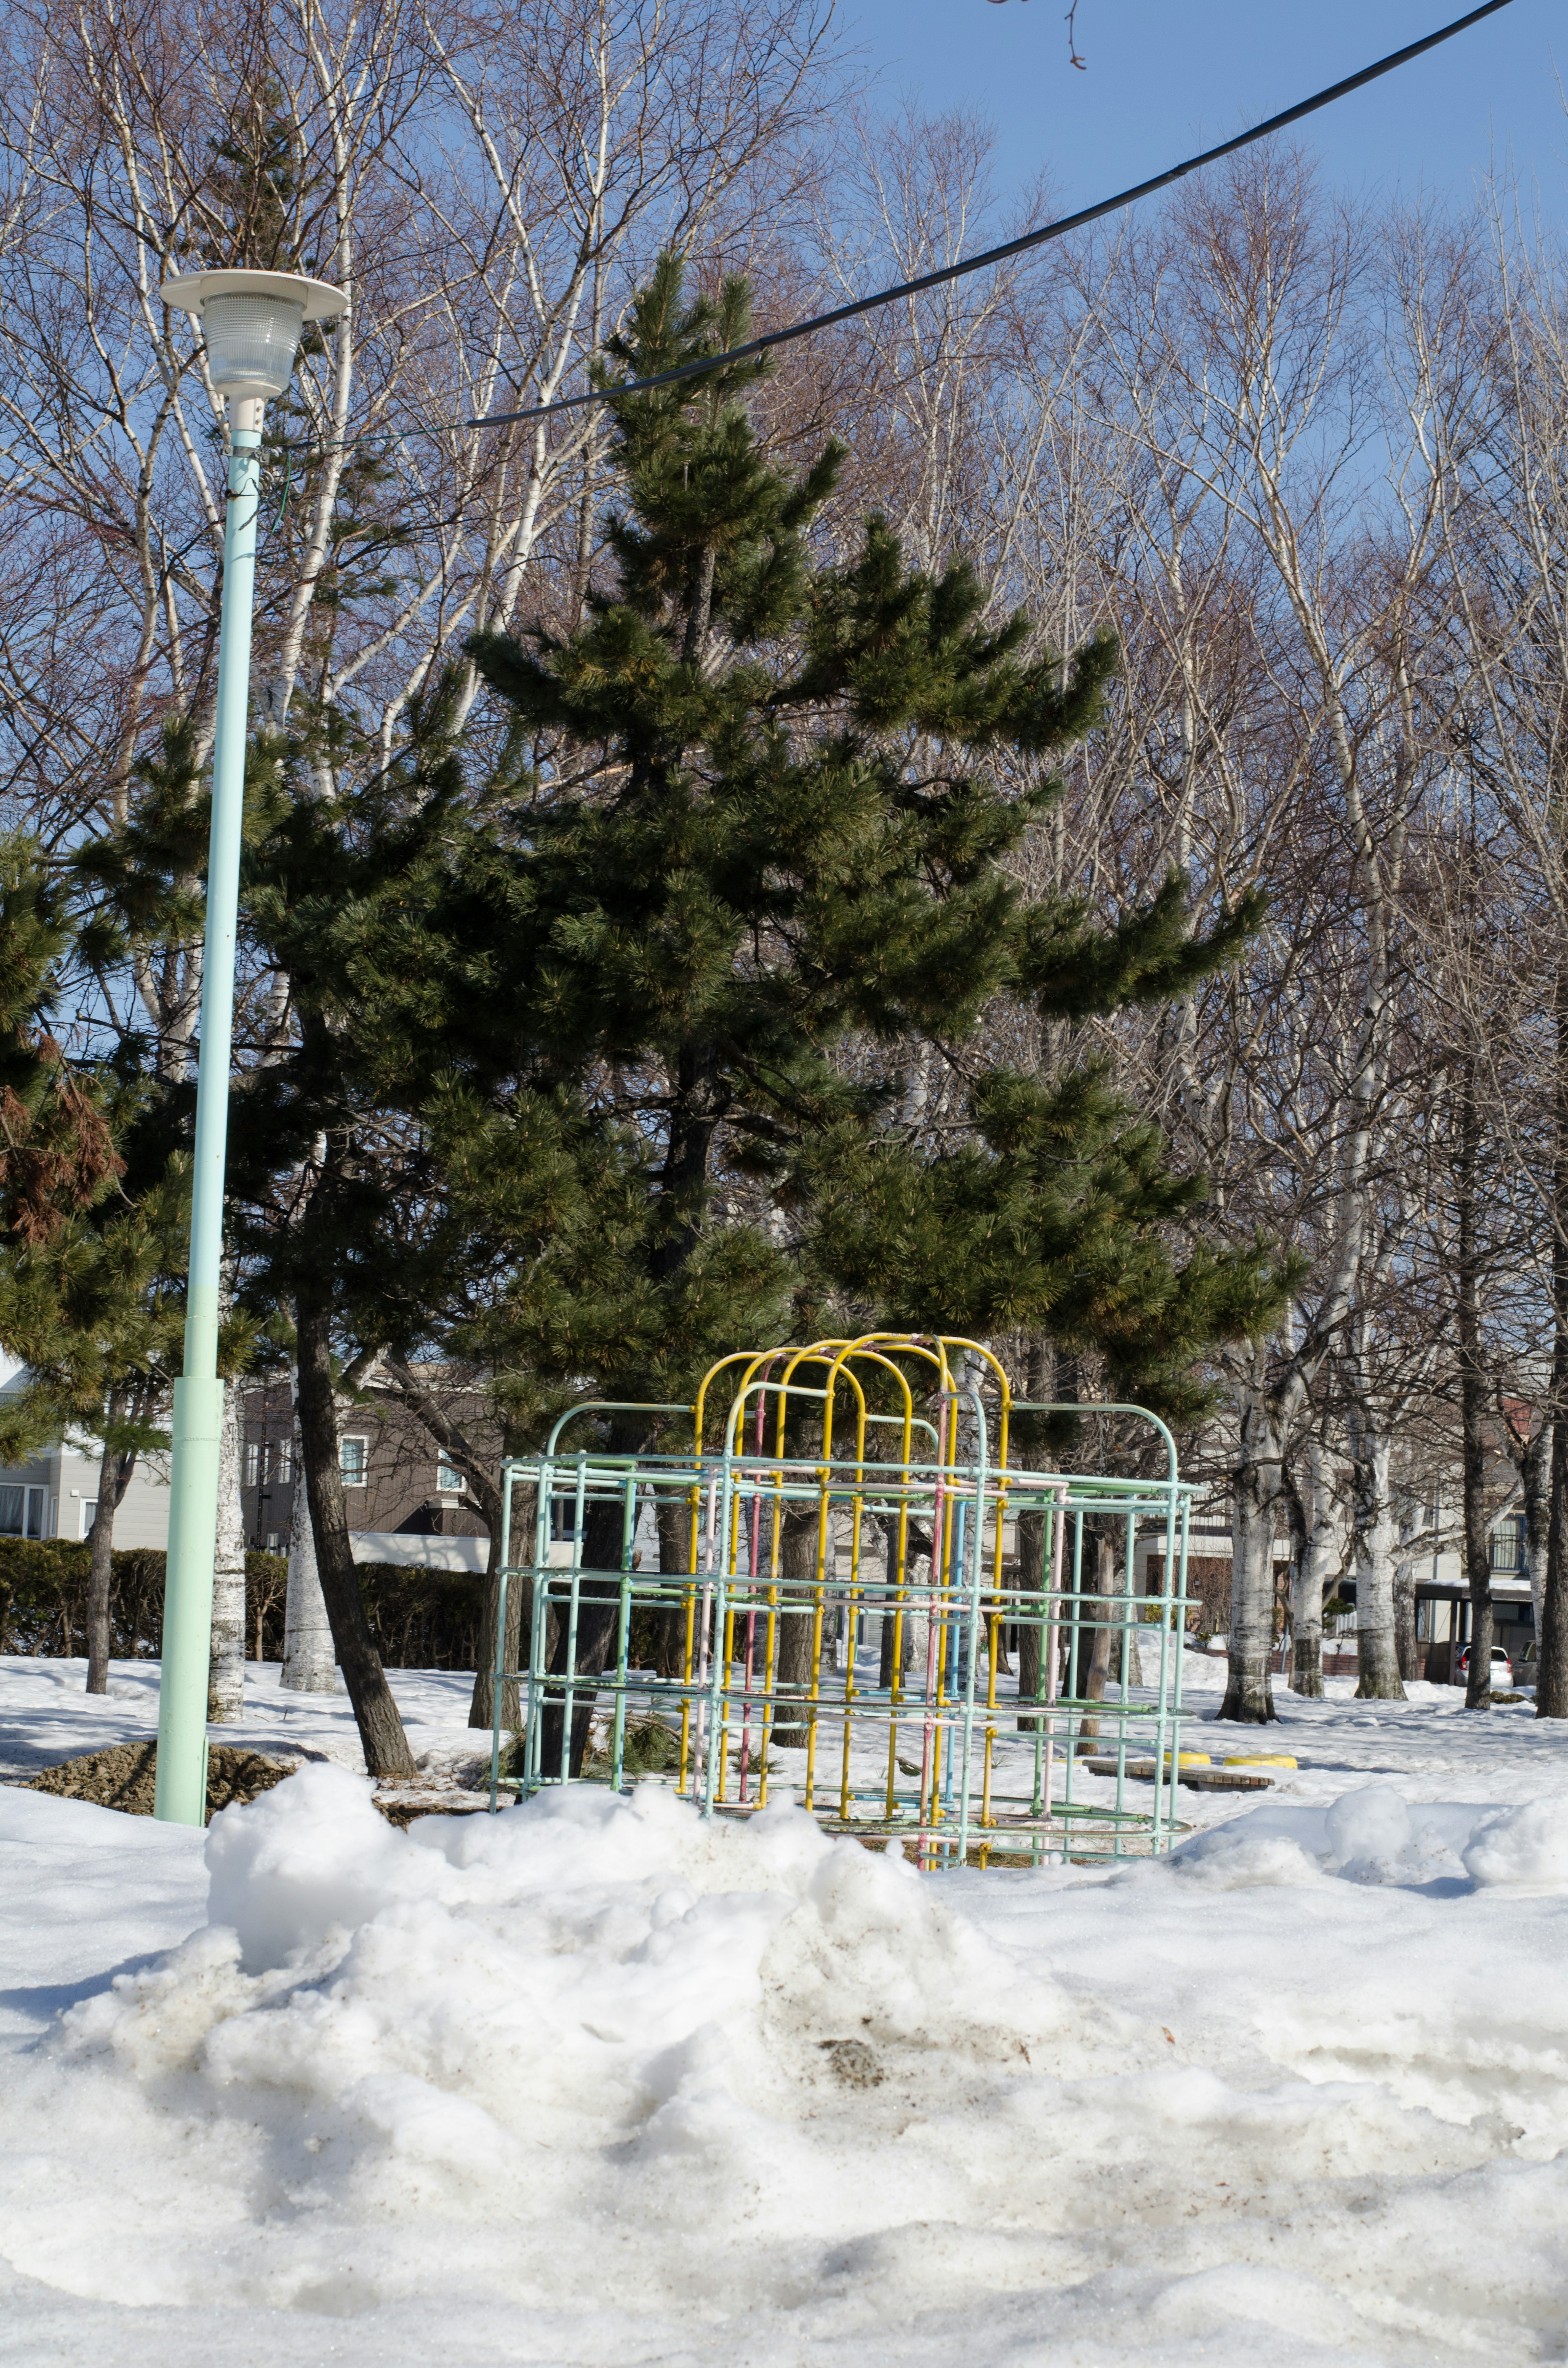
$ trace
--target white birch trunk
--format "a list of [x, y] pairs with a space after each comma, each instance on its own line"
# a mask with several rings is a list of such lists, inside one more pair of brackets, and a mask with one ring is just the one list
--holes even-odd
[[1240, 1417], [1239, 1452], [1232, 1475], [1233, 1514], [1233, 1575], [1227, 1645], [1228, 1681], [1220, 1718], [1263, 1725], [1278, 1717], [1272, 1696], [1270, 1659], [1274, 1638], [1273, 1550], [1276, 1504], [1280, 1490], [1282, 1463], [1279, 1438], [1265, 1389], [1243, 1383], [1237, 1393]]
[[1406, 1699], [1399, 1668], [1395, 1634], [1393, 1590], [1397, 1530], [1390, 1484], [1392, 1440], [1363, 1419], [1355, 1424], [1355, 1556], [1357, 1585], [1358, 1698], [1400, 1700]]
[[[1108, 1575], [1110, 1600], [1107, 1608], [1118, 1625], [1111, 1638], [1110, 1676], [1119, 1691], [1122, 1683], [1123, 1636], [1126, 1647], [1126, 1686], [1129, 1691], [1142, 1688], [1143, 1683], [1136, 1605], [1132, 1585], [1133, 1573], [1122, 1544], [1113, 1548]], [[1125, 1540], [1125, 1531], [1119, 1533]]]
[[1292, 1690], [1310, 1698], [1323, 1698], [1322, 1645], [1323, 1605], [1330, 1584], [1343, 1571], [1345, 1541], [1342, 1508], [1334, 1477], [1334, 1458], [1321, 1441], [1312, 1439], [1303, 1444], [1302, 1458], [1308, 1477], [1306, 1541], [1292, 1591]]
[[1551, 1475], [1553, 1426], [1549, 1420], [1521, 1460], [1526, 1564], [1531, 1594], [1538, 1654], [1543, 1630], [1551, 1506]]
[[237, 1380], [225, 1383], [219, 1456], [217, 1520], [210, 1670], [209, 1720], [224, 1725], [243, 1723], [245, 1657], [246, 1585], [244, 1521], [240, 1485], [243, 1423], [243, 1389]]
[[294, 1486], [289, 1543], [284, 1657], [279, 1684], [286, 1691], [330, 1695], [339, 1690], [334, 1643], [318, 1571], [313, 1531], [307, 1497], [303, 1452], [296, 1416], [294, 1433]]

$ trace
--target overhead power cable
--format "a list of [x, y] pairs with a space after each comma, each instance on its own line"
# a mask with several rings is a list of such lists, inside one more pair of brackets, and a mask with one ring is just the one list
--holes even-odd
[[1409, 63], [1510, 5], [1512, 0], [1487, 0], [1459, 18], [1226, 141], [1090, 207], [1051, 222], [983, 252], [804, 320], [764, 334], [738, 347], [640, 379], [513, 411], [492, 414], [461, 424], [470, 429], [540, 420], [632, 393], [652, 391], [742, 361], [900, 300], [942, 286], [1061, 238], [1170, 186], [1195, 172], [1294, 124]]

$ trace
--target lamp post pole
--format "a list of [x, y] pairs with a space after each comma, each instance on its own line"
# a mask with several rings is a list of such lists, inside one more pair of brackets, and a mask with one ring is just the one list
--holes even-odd
[[169, 1529], [163, 1630], [155, 1794], [155, 1816], [188, 1825], [205, 1823], [208, 1696], [223, 1387], [217, 1368], [228, 1107], [263, 403], [250, 398], [235, 404], [231, 429], [207, 891], [187, 1299], [182, 1375], [174, 1387]]
[[183, 1372], [174, 1387], [169, 1523], [163, 1629], [154, 1815], [162, 1819], [201, 1827], [206, 1821], [208, 1699], [223, 1386], [217, 1372], [227, 1133], [262, 425], [266, 397], [286, 387], [303, 320], [335, 318], [346, 306], [338, 291], [288, 275], [231, 271], [169, 282], [164, 298], [198, 313], [207, 333], [210, 376], [228, 402], [230, 438], [192, 1188], [192, 1212]]

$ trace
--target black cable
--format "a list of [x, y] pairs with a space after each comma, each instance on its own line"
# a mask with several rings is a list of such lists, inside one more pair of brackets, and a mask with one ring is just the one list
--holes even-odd
[[1236, 136], [1117, 195], [972, 256], [754, 339], [740, 347], [639, 380], [525, 408], [414, 433], [443, 433], [458, 427], [481, 428], [540, 419], [703, 375], [902, 299], [948, 283], [1065, 235], [1167, 187], [1188, 175], [1295, 123], [1406, 63], [1509, 5], [1512, 0], [1487, 0], [1462, 17]]

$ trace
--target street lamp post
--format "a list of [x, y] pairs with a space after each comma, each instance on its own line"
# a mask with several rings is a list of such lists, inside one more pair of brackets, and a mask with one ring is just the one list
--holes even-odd
[[287, 389], [304, 322], [334, 320], [347, 309], [347, 297], [324, 283], [290, 274], [230, 269], [172, 279], [159, 290], [165, 304], [196, 314], [205, 336], [211, 382], [227, 404], [230, 442], [208, 875], [187, 1317], [182, 1375], [174, 1387], [169, 1531], [164, 1613], [154, 1814], [165, 1820], [199, 1826], [205, 1823], [208, 1690], [223, 1386], [217, 1371], [225, 1162], [261, 434], [265, 403]]

